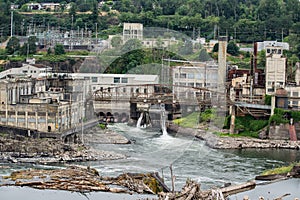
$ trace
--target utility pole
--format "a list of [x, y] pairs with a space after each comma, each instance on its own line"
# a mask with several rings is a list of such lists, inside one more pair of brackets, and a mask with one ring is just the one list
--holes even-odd
[[98, 33], [97, 32], [97, 23], [95, 23], [96, 27], [96, 43], [98, 43], [97, 38]]
[[13, 11], [11, 11], [11, 38], [13, 35]]
[[29, 40], [27, 43], [27, 58], [28, 60], [29, 50]]

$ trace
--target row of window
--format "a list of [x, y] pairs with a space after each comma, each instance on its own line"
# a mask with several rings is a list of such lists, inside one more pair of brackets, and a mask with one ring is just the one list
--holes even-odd
[[212, 79], [217, 80], [218, 76], [215, 72], [214, 74], [212, 73], [204, 74], [196, 73], [198, 74], [190, 73], [179, 73], [181, 74], [175, 73], [175, 78], [192, 79], [196, 79], [201, 80], [205, 78], [205, 75], [207, 79]]
[[270, 53], [275, 54], [282, 54], [282, 50], [280, 49], [271, 49], [267, 48], [267, 53], [270, 54]]
[[[37, 73], [37, 71], [35, 70], [30, 70], [30, 73]], [[23, 70], [23, 73], [28, 73], [28, 70]]]
[[[128, 83], [128, 78], [114, 77], [113, 79], [113, 83]], [[91, 79], [93, 83], [97, 83], [98, 81], [98, 77], [91, 77]]]
[[[100, 89], [99, 89], [101, 92], [106, 91], [109, 93], [114, 92], [121, 92], [125, 93], [127, 92], [127, 88], [123, 87], [125, 88], [112, 88], [110, 87], [106, 88], [100, 87]], [[146, 94], [148, 90], [145, 88], [140, 90], [140, 88], [135, 88], [137, 89], [131, 88], [130, 89], [130, 93], [141, 93], [141, 91]], [[94, 91], [98, 88], [94, 87], [93, 88]]]
[[189, 83], [175, 82], [175, 85], [184, 86], [193, 87], [197, 87], [201, 88], [202, 87], [213, 86], [217, 86], [217, 83], [197, 83], [191, 82]]
[[128, 83], [128, 78], [126, 78], [114, 77], [114, 83]]

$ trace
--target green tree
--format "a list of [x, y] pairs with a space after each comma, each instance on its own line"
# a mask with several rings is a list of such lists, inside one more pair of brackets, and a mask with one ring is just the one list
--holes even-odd
[[70, 5], [69, 14], [70, 20], [73, 16], [74, 20], [76, 16], [77, 6], [73, 1]]
[[90, 18], [93, 23], [94, 24], [98, 22], [98, 18], [99, 14], [97, 1], [95, 1], [94, 3], [93, 1], [92, 8], [92, 15], [91, 13]]
[[109, 6], [106, 4], [104, 4], [101, 8], [101, 10], [105, 12], [109, 12], [110, 10]]
[[54, 48], [54, 54], [56, 55], [60, 55], [65, 54], [64, 46], [61, 44], [56, 44]]
[[189, 55], [193, 53], [193, 45], [191, 40], [186, 40], [188, 41], [185, 41], [184, 45], [179, 49], [179, 53], [182, 55]]
[[37, 44], [37, 40], [36, 36], [30, 36], [28, 39], [28, 43], [29, 47], [28, 52], [29, 54], [33, 54], [36, 53], [36, 49], [37, 47], [36, 42]]
[[122, 42], [122, 40], [121, 36], [114, 36], [111, 41], [111, 43], [112, 47], [116, 48], [121, 46]]
[[208, 61], [212, 59], [208, 53], [207, 53], [206, 49], [202, 48], [200, 51], [199, 56], [199, 60], [203, 62]]
[[219, 47], [219, 43], [216, 43], [213, 48], [212, 51], [213, 52], [218, 52]]
[[136, 39], [129, 39], [122, 47], [122, 51], [124, 52], [128, 52], [134, 50], [142, 48], [142, 45], [140, 40]]
[[265, 50], [263, 50], [259, 52], [258, 55], [258, 65], [257, 63], [258, 68], [265, 68], [266, 64], [266, 54]]
[[62, 1], [61, 3], [60, 1], [60, 11], [63, 13], [65, 10], [67, 6], [67, 2], [66, 1]]
[[8, 54], [13, 54], [20, 50], [20, 43], [19, 39], [13, 36], [13, 38], [12, 36], [7, 44], [6, 49], [6, 50]]
[[52, 51], [50, 47], [47, 49], [47, 55], [51, 55], [52, 53]]
[[232, 41], [230, 41], [227, 46], [227, 53], [231, 54], [231, 55], [235, 56], [239, 55], [239, 47], [236, 45], [237, 44]]

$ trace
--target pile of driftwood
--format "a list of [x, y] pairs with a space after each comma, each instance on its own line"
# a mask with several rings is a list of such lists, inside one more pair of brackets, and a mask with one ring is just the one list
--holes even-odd
[[76, 166], [72, 166], [65, 169], [58, 169], [50, 170], [36, 169], [24, 170], [13, 172], [10, 176], [4, 177], [4, 181], [0, 186], [28, 186], [39, 189], [49, 189], [64, 190], [80, 192], [104, 191], [116, 193], [146, 193], [155, 194], [163, 190], [156, 178], [153, 174], [122, 174], [116, 178], [106, 177], [101, 177], [97, 170], [88, 167], [86, 168]]
[[191, 180], [187, 180], [186, 184], [183, 188], [181, 192], [165, 193], [163, 193], [163, 192], [159, 194], [159, 200], [224, 200], [227, 196], [247, 190], [253, 189], [255, 186], [255, 182], [253, 181], [245, 183], [240, 185], [230, 186], [218, 189], [213, 189], [201, 191], [200, 186], [200, 184], [196, 182]]

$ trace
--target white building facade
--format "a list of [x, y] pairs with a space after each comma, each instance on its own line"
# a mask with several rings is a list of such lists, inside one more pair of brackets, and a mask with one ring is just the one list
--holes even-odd
[[283, 57], [283, 47], [279, 46], [269, 46], [267, 47], [266, 48], [266, 69], [265, 73], [266, 77], [266, 85], [265, 90], [266, 88], [266, 94], [270, 95], [275, 93], [277, 88], [283, 88], [285, 87], [286, 77], [286, 58]]

